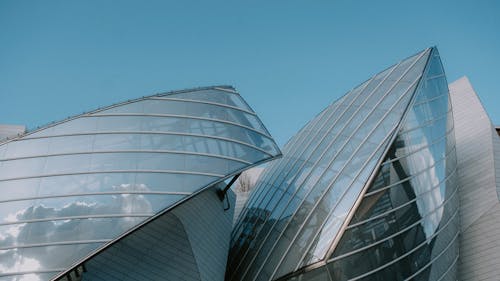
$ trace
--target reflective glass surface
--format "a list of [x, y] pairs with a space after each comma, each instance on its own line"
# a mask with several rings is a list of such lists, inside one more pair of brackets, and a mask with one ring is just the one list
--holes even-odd
[[[253, 165], [273, 159], [279, 155], [280, 151], [254, 112], [232, 88], [223, 87], [169, 93], [146, 97], [101, 109], [56, 123], [37, 131], [0, 144], [0, 261], [0, 275], [8, 273], [14, 276], [16, 272], [28, 271], [44, 280], [58, 272], [66, 270], [68, 266], [87, 256], [91, 252], [156, 214], [174, 206], [180, 201]], [[6, 259], [12, 261], [4, 265]]]
[[[238, 224], [233, 232], [228, 272], [229, 280], [270, 280], [287, 274], [301, 267], [325, 258], [332, 242], [347, 217], [348, 212], [357, 200], [367, 181], [375, 169], [406, 111], [426, 66], [431, 50], [426, 50], [376, 75], [327, 108], [301, 130], [287, 145], [283, 158], [273, 163], [265, 177], [260, 180], [242, 215]], [[418, 115], [423, 110], [416, 111]]]
[[360, 204], [329, 260], [330, 271], [336, 280], [349, 280], [354, 278], [362, 280], [437, 280], [448, 273], [458, 255], [456, 237], [459, 231], [456, 159], [453, 138], [453, 124], [449, 119], [448, 93], [446, 81], [437, 52], [433, 50], [424, 76], [416, 93], [415, 101], [409, 110], [405, 120], [395, 141], [389, 149], [383, 164]]

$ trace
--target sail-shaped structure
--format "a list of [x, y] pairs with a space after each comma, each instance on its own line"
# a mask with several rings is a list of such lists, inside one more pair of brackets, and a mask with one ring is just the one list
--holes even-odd
[[352, 90], [329, 106], [307, 124], [285, 146], [282, 159], [272, 163], [262, 175], [239, 220], [233, 231], [226, 280], [453, 280], [458, 252], [458, 197], [456, 193], [456, 163], [453, 124], [446, 80], [437, 49], [431, 47], [381, 72]]
[[[158, 94], [124, 102], [73, 117], [16, 137], [1, 141], [0, 150], [0, 280], [81, 280], [154, 280], [187, 268], [195, 267], [191, 280], [211, 280], [223, 278], [233, 214], [225, 214], [224, 209], [229, 202], [223, 201], [224, 182], [249, 168], [278, 157], [281, 152], [255, 113], [234, 89], [228, 86], [218, 86]], [[183, 246], [185, 259], [169, 264], [166, 257], [176, 253], [165, 250], [171, 244]], [[110, 263], [105, 272], [99, 272], [102, 261]], [[149, 260], [139, 255], [150, 251]], [[223, 249], [208, 254], [215, 247]], [[151, 258], [161, 262], [150, 263]]]

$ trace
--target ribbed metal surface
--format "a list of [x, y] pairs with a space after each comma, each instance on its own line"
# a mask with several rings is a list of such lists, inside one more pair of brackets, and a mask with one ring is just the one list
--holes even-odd
[[459, 280], [497, 280], [500, 275], [500, 246], [499, 242], [500, 228], [500, 206], [498, 194], [500, 169], [500, 140], [493, 126], [480, 101], [467, 78], [464, 77], [450, 84], [450, 91], [455, 123], [457, 155], [458, 163], [461, 206], [461, 227], [459, 269]]
[[253, 111], [231, 87], [209, 87], [144, 97], [87, 113], [56, 123], [14, 139], [0, 143], [0, 257], [0, 276], [22, 277], [23, 273], [45, 281], [50, 272], [53, 276], [70, 268], [149, 219], [210, 186], [253, 165], [272, 159], [281, 153], [267, 131]]
[[83, 280], [110, 280], [131, 281], [154, 280], [175, 280], [200, 281], [223, 280], [227, 257], [232, 220], [232, 210], [224, 211], [223, 206], [215, 192], [221, 186], [208, 189], [124, 238], [85, 263], [86, 272], [82, 273]]
[[[172, 209], [172, 214], [178, 217], [183, 224], [189, 239], [198, 267], [200, 274], [200, 279], [204, 281], [219, 280], [223, 280], [228, 256], [230, 236], [232, 227], [233, 208], [224, 211], [224, 207], [234, 206], [234, 196], [230, 195], [228, 201], [221, 202], [216, 193], [216, 189], [210, 189], [194, 197], [178, 208]], [[217, 188], [223, 188], [222, 185]]]

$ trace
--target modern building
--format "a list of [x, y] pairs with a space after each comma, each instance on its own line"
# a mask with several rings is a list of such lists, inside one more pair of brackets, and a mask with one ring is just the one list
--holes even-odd
[[[386, 69], [362, 83], [328, 106], [302, 128], [283, 148], [283, 155], [255, 113], [232, 87], [220, 86], [165, 93], [132, 100], [73, 117], [26, 133], [24, 127], [0, 125], [0, 280], [60, 280], [69, 281], [94, 280], [277, 281], [412, 280], [425, 281], [480, 280], [497, 281], [500, 271], [500, 138], [467, 78], [462, 78], [448, 85], [437, 48], [429, 48]], [[273, 159], [265, 168], [250, 169]], [[259, 173], [254, 189], [249, 188]]]
[[459, 245], [459, 201], [457, 179], [454, 129], [446, 79], [437, 49], [431, 47], [381, 72], [352, 90], [329, 106], [300, 130], [283, 148], [283, 158], [273, 162], [266, 170], [258, 183], [233, 231], [226, 280], [333, 280], [455, 280]]
[[228, 181], [245, 170], [280, 156], [281, 152], [255, 113], [232, 87], [220, 86], [173, 92], [140, 98], [82, 114], [0, 142], [0, 280], [166, 280], [223, 280], [225, 271], [233, 216], [234, 196], [226, 196]]

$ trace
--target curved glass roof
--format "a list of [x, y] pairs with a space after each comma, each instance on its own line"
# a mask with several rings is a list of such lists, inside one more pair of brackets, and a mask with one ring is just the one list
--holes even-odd
[[34, 280], [45, 280], [69, 268], [136, 227], [211, 186], [250, 167], [275, 158], [281, 154], [279, 149], [255, 113], [233, 88], [223, 86], [181, 91], [145, 97], [90, 112], [59, 122], [0, 144], [0, 261], [0, 277], [28, 276]]

